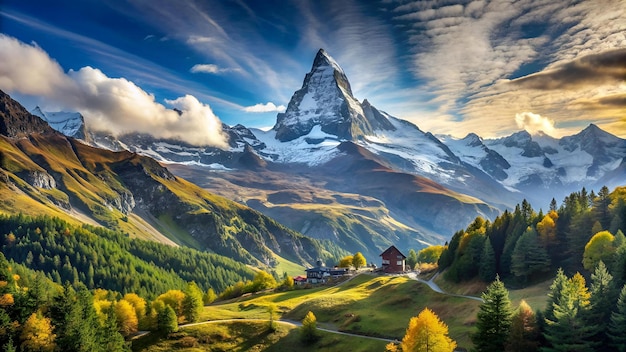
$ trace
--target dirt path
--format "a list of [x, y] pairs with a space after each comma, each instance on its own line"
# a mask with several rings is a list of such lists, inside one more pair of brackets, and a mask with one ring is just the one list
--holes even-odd
[[[249, 319], [229, 319], [213, 320], [195, 323], [180, 325], [178, 329], [183, 329], [189, 327], [207, 324], [216, 324], [230, 322], [252, 321], [253, 322], [269, 322], [269, 319]], [[317, 327], [317, 330], [324, 331], [330, 333], [361, 338], [363, 338], [383, 341], [386, 342], [393, 342], [398, 340], [368, 336], [338, 331], [330, 329]], [[302, 323], [297, 321], [287, 320], [279, 319], [274, 321], [278, 323], [299, 327], [302, 326]]]
[[438, 276], [438, 273], [429, 280], [428, 281], [421, 279], [417, 277], [417, 273], [412, 272], [407, 274], [409, 278], [425, 284], [429, 286], [432, 290], [438, 293], [451, 296], [464, 298], [471, 299], [483, 302], [482, 298], [474, 296], [454, 294], [443, 291], [433, 280]]

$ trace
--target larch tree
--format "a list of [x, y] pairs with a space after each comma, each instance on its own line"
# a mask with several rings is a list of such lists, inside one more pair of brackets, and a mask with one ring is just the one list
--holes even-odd
[[510, 332], [505, 349], [506, 352], [530, 352], [537, 351], [539, 347], [539, 331], [536, 316], [531, 307], [523, 299], [519, 305], [518, 309], [512, 319], [511, 324]]
[[302, 322], [302, 325], [300, 329], [300, 339], [305, 343], [311, 343], [316, 341], [318, 337], [317, 326], [317, 321], [315, 316], [310, 310], [304, 318]]
[[203, 308], [203, 301], [202, 292], [196, 284], [195, 282], [189, 282], [184, 292], [185, 294], [182, 305], [183, 305], [183, 313], [187, 322], [190, 323], [196, 322], [198, 320]]
[[476, 324], [478, 331], [471, 336], [476, 351], [481, 352], [490, 352], [503, 351], [510, 331], [512, 315], [512, 310], [508, 291], [497, 276], [496, 280], [490, 284], [482, 295], [483, 303], [480, 305]]
[[211, 287], [210, 286], [206, 293], [203, 297], [203, 301], [204, 305], [208, 305], [212, 303], [216, 300], [217, 296], [213, 288]]
[[626, 285], [623, 285], [615, 310], [611, 314], [610, 322], [608, 330], [608, 334], [612, 346], [619, 352], [626, 352], [626, 334], [624, 333], [626, 330]]
[[366, 264], [366, 260], [364, 256], [363, 256], [361, 252], [356, 252], [353, 257], [352, 264], [357, 270], [361, 267], [365, 266]]
[[448, 326], [440, 320], [434, 312], [426, 308], [420, 312], [418, 316], [411, 318], [405, 335], [401, 342], [402, 351], [409, 352], [452, 352], [456, 347], [456, 342], [451, 339], [448, 335]]
[[352, 266], [353, 256], [352, 255], [348, 255], [339, 260], [338, 267], [343, 268], [350, 268], [348, 267]]
[[132, 304], [125, 300], [123, 298], [115, 304], [114, 309], [119, 330], [119, 331], [125, 338], [137, 332], [138, 330], [138, 320], [137, 315], [134, 308]]
[[40, 312], [32, 314], [25, 322], [22, 328], [21, 338], [22, 340], [21, 347], [23, 351], [39, 351], [43, 352], [52, 351], [56, 348], [55, 340], [56, 336], [53, 332], [53, 327], [49, 318], [43, 317]]

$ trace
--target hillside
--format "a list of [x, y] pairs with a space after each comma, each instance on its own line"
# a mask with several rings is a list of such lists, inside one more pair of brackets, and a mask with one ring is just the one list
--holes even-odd
[[[0, 211], [9, 214], [23, 213], [33, 215], [47, 214], [61, 217], [73, 223], [88, 222], [124, 232], [133, 237], [152, 239], [165, 243], [183, 245], [224, 255], [244, 263], [260, 266], [275, 266], [277, 255], [298, 264], [314, 263], [318, 258], [323, 260], [339, 257], [343, 252], [331, 243], [321, 243], [301, 235], [247, 207], [210, 193], [182, 179], [176, 177], [153, 159], [126, 151], [114, 152], [88, 146], [74, 139], [49, 131], [42, 135], [36, 130], [20, 129], [20, 137], [10, 134], [0, 136], [0, 192], [2, 196]], [[6, 95], [2, 95], [3, 106], [12, 106], [2, 112], [16, 125], [29, 125], [30, 120], [39, 121]]]

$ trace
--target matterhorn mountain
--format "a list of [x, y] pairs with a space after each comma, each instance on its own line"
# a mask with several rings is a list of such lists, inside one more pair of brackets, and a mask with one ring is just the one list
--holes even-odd
[[229, 137], [229, 149], [223, 150], [208, 146], [195, 146], [183, 141], [158, 139], [148, 135], [130, 134], [116, 137], [88, 131], [91, 144], [116, 150], [124, 149], [151, 157], [166, 164], [173, 173], [216, 193], [256, 209], [295, 230], [315, 238], [331, 240], [350, 252], [360, 251], [372, 260], [391, 243], [405, 250], [445, 241], [457, 230], [463, 228], [477, 216], [492, 219], [501, 211], [527, 199], [536, 207], [547, 207], [552, 197], [560, 198], [584, 186], [590, 189], [623, 185], [626, 180], [626, 140], [614, 136], [592, 125], [576, 135], [557, 139], [544, 134], [531, 135], [525, 130], [500, 139], [484, 139], [472, 132], [460, 139], [449, 136], [436, 136], [407, 121], [394, 117], [371, 105], [367, 100], [359, 101], [353, 95], [348, 78], [342, 67], [322, 48], [316, 55], [310, 72], [306, 74], [301, 88], [294, 93], [285, 112], [278, 114], [275, 126], [269, 132], [240, 125], [221, 127]]
[[394, 126], [377, 110], [366, 101], [362, 104], [353, 96], [350, 84], [342, 68], [321, 48], [315, 58], [311, 71], [306, 75], [301, 89], [295, 92], [291, 99], [285, 112], [278, 114], [276, 125], [272, 128], [276, 131], [275, 138], [282, 142], [290, 141], [309, 134], [315, 126], [320, 126], [322, 132], [343, 140], [357, 140], [373, 134], [375, 130], [395, 130]]

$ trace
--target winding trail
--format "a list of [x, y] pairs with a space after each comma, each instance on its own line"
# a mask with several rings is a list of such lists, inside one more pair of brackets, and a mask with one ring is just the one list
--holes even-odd
[[[454, 294], [443, 291], [433, 280], [438, 276], [438, 273], [428, 280], [424, 280], [417, 277], [417, 273], [411, 272], [405, 275], [410, 279], [411, 279], [427, 285], [434, 291], [441, 294], [475, 300], [483, 302], [482, 298], [474, 296]], [[226, 319], [212, 320], [194, 323], [179, 325], [179, 329], [183, 329], [189, 327], [207, 324], [215, 324], [231, 322], [251, 321], [256, 322], [268, 322], [268, 319], [259, 319], [238, 318], [234, 319]], [[398, 339], [390, 339], [350, 333], [325, 328], [317, 327], [318, 330], [330, 333], [361, 338], [371, 339], [388, 342], [398, 342]], [[302, 322], [283, 319], [279, 319], [274, 322], [298, 327], [302, 326]], [[148, 331], [142, 331], [131, 338], [133, 340], [150, 333]], [[342, 285], [359, 275], [355, 275], [347, 280], [340, 283], [336, 286]]]
[[440, 273], [435, 274], [432, 278], [427, 281], [417, 277], [417, 273], [411, 272], [406, 275], [411, 279], [427, 285], [434, 291], [438, 293], [451, 296], [464, 298], [476, 300], [482, 302], [484, 302], [482, 298], [474, 296], [454, 294], [443, 291], [434, 281], [434, 280]]
[[[269, 319], [257, 319], [243, 318], [241, 319], [227, 319], [213, 320], [195, 323], [180, 325], [178, 329], [183, 329], [189, 327], [207, 324], [217, 323], [238, 322], [243, 322], [247, 321], [252, 322], [269, 322]], [[324, 331], [330, 333], [361, 338], [365, 338], [369, 339], [378, 340], [386, 342], [393, 342], [398, 340], [370, 336], [351, 333], [343, 332], [336, 330], [329, 329], [325, 328], [317, 327], [317, 330]], [[280, 320], [274, 320], [275, 322], [287, 325], [298, 327], [302, 326], [302, 323], [297, 321], [278, 319]]]

